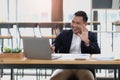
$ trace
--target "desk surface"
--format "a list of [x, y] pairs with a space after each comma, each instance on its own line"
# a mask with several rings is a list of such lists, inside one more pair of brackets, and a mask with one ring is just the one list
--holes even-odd
[[0, 64], [120, 64], [120, 61], [118, 60], [41, 60], [29, 59], [23, 60], [25, 59], [1, 59], [0, 62]]
[[[77, 59], [79, 60], [73, 59], [67, 59], [69, 58], [65, 59], [66, 58], [63, 59], [61, 58], [53, 60], [43, 60], [35, 59], [31, 59], [19, 58], [21, 59], [17, 58], [1, 58], [0, 60], [0, 64], [49, 64], [53, 65], [58, 64], [64, 64], [62, 65], [67, 64], [83, 64], [81, 65], [85, 64], [83, 65], [87, 64], [91, 64], [89, 65], [93, 64], [96, 65], [94, 64], [99, 65], [105, 64], [105, 65], [109, 64], [107, 65], [111, 64], [115, 65], [113, 64], [117, 65], [115, 64], [119, 65], [118, 64], [120, 65], [120, 60], [116, 59], [104, 60], [97, 60], [93, 58], [91, 58], [83, 60]], [[63, 57], [66, 55], [70, 55], [68, 54], [62, 54], [62, 58]], [[99, 57], [99, 54], [95, 54], [98, 55]]]
[[68, 59], [64, 59], [48, 60], [43, 60], [33, 59], [29, 59], [19, 58], [21, 59], [16, 58], [12, 59], [14, 58], [1, 58], [0, 61], [0, 68], [94, 68], [98, 69], [96, 68], [101, 69], [101, 68], [104, 69], [119, 69], [120, 67], [120, 60], [112, 59], [114, 60], [100, 60], [90, 59], [82, 60]]

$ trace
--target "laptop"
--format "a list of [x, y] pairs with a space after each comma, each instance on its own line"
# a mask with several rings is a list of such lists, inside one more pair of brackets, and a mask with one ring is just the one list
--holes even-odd
[[52, 54], [51, 49], [50, 51], [50, 46], [49, 39], [47, 38], [23, 38], [23, 49], [25, 56], [25, 58], [32, 59], [41, 59], [45, 60], [56, 59], [62, 57], [59, 55], [57, 56], [56, 54], [56, 56]]

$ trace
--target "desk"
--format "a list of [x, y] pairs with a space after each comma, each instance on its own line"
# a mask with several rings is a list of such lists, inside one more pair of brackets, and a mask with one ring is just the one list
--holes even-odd
[[[84, 60], [66, 60], [68, 59], [64, 60], [66, 59], [62, 60], [64, 59], [52, 60], [43, 60], [27, 59], [6, 59], [2, 58], [4, 59], [0, 59], [0, 68], [8, 68], [12, 69], [16, 68], [20, 69], [18, 68], [22, 69], [20, 68], [56, 68], [71, 69], [80, 69], [78, 68], [83, 69], [89, 68], [94, 69], [118, 69], [119, 72], [120, 68], [120, 60], [90, 60], [92, 59]], [[120, 80], [120, 72], [117, 73], [119, 73], [118, 76], [118, 80]], [[12, 73], [11, 76], [11, 77], [13, 77]], [[12, 78], [10, 78], [12, 79], [14, 78]]]

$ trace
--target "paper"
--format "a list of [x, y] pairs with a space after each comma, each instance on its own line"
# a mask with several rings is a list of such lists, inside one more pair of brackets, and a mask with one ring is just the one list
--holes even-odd
[[62, 57], [58, 59], [64, 59], [77, 60], [84, 60], [89, 59], [90, 54], [62, 54]]
[[114, 57], [97, 57], [95, 58], [91, 58], [94, 60], [114, 60]]
[[105, 55], [97, 54], [99, 55], [95, 54], [97, 55], [93, 55], [91, 59], [96, 60], [114, 60], [114, 56], [112, 55]]

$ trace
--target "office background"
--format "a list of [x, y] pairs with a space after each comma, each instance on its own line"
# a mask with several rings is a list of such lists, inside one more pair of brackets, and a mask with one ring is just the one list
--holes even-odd
[[[97, 34], [98, 38], [98, 42], [101, 49], [101, 53], [106, 55], [110, 54], [113, 55], [113, 53], [115, 53], [120, 54], [119, 50], [120, 46], [120, 29], [118, 24], [116, 27], [116, 25], [112, 23], [117, 20], [120, 20], [120, 9], [119, 11], [120, 5], [120, 1], [118, 0], [0, 0], [0, 23], [5, 22], [38, 22], [36, 23], [43, 22], [61, 21], [66, 22], [71, 22], [71, 20], [73, 13], [79, 10], [83, 10], [86, 11], [87, 14], [89, 19], [88, 22], [92, 23], [86, 27], [91, 31], [95, 31]], [[11, 29], [12, 36], [14, 36], [14, 40], [13, 47], [14, 47], [18, 46], [18, 42], [16, 38], [18, 37], [17, 30], [16, 32], [16, 27], [15, 25], [13, 29]], [[41, 31], [42, 35], [48, 35], [52, 33], [52, 29], [50, 28], [42, 28]], [[9, 43], [9, 41], [8, 40], [4, 41], [4, 47], [9, 47], [12, 45], [7, 43]], [[21, 33], [24, 34], [33, 35], [33, 33], [31, 33], [30, 29], [26, 29], [27, 31]], [[100, 23], [99, 25], [93, 25], [92, 22], [95, 21], [96, 21]], [[1, 31], [1, 34], [6, 35], [5, 30]], [[97, 76], [110, 76], [107, 74], [101, 75], [102, 73]], [[103, 70], [102, 72], [104, 73], [105, 71]], [[2, 45], [2, 42], [1, 43]]]

